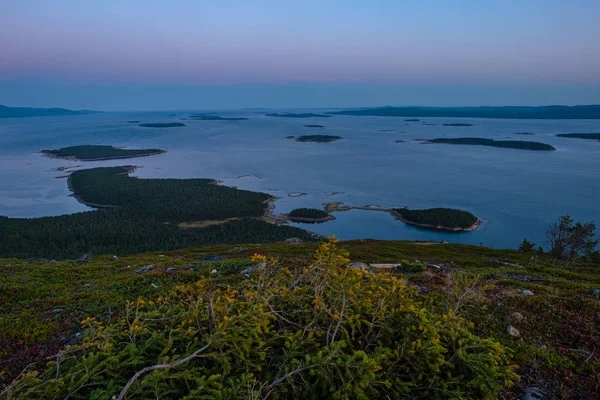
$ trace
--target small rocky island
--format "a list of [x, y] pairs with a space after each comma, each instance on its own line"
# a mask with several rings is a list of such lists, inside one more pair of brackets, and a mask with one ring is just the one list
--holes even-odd
[[329, 118], [333, 116], [331, 115], [330, 115], [311, 113], [268, 113], [270, 114], [266, 114], [266, 116], [273, 117], [294, 118], [313, 118], [317, 117], [322, 118]]
[[182, 127], [186, 126], [185, 124], [177, 122], [173, 122], [169, 123], [144, 123], [137, 125], [141, 127], [154, 128], [167, 128], [178, 127]]
[[320, 223], [335, 219], [334, 216], [322, 210], [310, 208], [299, 208], [293, 210], [286, 215], [287, 219], [292, 222], [305, 223]]
[[600, 141], [600, 133], [569, 133], [565, 134], [559, 134], [555, 135], [558, 137], [567, 138], [575, 138], [580, 139], [595, 140]]
[[445, 123], [447, 124], [443, 124], [443, 126], [456, 127], [470, 127], [475, 125], [468, 123]]
[[304, 125], [304, 127], [311, 128], [325, 128], [325, 126], [316, 124], [307, 124], [309, 125]]
[[302, 136], [295, 137], [296, 142], [309, 142], [324, 143], [328, 143], [339, 140], [343, 139], [343, 138], [339, 136], [327, 135], [306, 135]]
[[434, 139], [426, 139], [421, 143], [428, 144], [440, 144], [463, 145], [474, 145], [504, 148], [540, 151], [555, 151], [556, 149], [552, 146], [544, 143], [529, 141], [505, 140], [498, 140], [483, 138], [438, 138]]
[[41, 150], [42, 154], [48, 157], [72, 160], [87, 161], [96, 161], [140, 157], [166, 153], [166, 150], [154, 149], [124, 149], [106, 145], [80, 145], [78, 146], [73, 146], [52, 150]]
[[412, 118], [414, 119], [406, 119], [403, 121], [408, 122], [419, 122], [420, 120], [421, 119], [416, 119]]
[[242, 117], [224, 117], [213, 115], [193, 115], [188, 118], [192, 120], [211, 121], [235, 121], [248, 120], [248, 118]]

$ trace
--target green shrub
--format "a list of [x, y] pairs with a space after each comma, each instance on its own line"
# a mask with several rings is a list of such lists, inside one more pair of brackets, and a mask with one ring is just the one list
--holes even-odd
[[390, 274], [371, 274], [345, 266], [348, 260], [333, 240], [320, 246], [310, 267], [280, 264], [255, 254], [255, 271], [250, 279], [240, 279], [237, 284], [223, 285], [209, 275], [192, 285], [180, 287], [168, 296], [127, 302], [123, 318], [106, 325], [92, 317], [81, 321], [86, 333], [82, 343], [69, 347], [50, 361], [42, 372], [27, 372], [5, 392], [6, 399], [45, 399], [52, 398], [95, 399], [128, 398], [133, 399], [166, 398], [307, 398], [365, 399], [374, 398], [495, 398], [502, 387], [512, 384], [516, 378], [506, 350], [497, 342], [473, 335], [471, 324], [450, 312], [444, 314], [432, 312], [401, 279]]

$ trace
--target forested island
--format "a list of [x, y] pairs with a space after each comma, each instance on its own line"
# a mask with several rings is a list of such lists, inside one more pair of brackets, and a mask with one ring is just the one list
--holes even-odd
[[600, 133], [569, 133], [565, 134], [557, 134], [556, 137], [569, 138], [585, 139], [590, 140], [596, 140], [600, 141]]
[[335, 219], [335, 217], [326, 212], [322, 210], [310, 208], [299, 208], [293, 210], [287, 214], [287, 218], [292, 222], [311, 223], [317, 223], [324, 222]]
[[405, 223], [419, 228], [449, 232], [454, 232], [458, 233], [462, 232], [473, 231], [481, 224], [477, 217], [467, 211], [447, 208], [435, 208], [418, 210], [405, 208], [389, 208], [385, 207], [368, 205], [364, 206], [347, 206], [340, 202], [333, 202], [324, 204], [324, 210], [326, 213], [347, 211], [354, 209], [370, 211], [381, 211], [389, 213], [397, 219]]
[[498, 140], [483, 138], [438, 138], [434, 139], [425, 139], [422, 143], [442, 144], [461, 145], [474, 145], [504, 148], [540, 151], [555, 151], [556, 149], [550, 145], [538, 142], [509, 140]]
[[213, 115], [193, 115], [188, 118], [192, 120], [211, 121], [235, 121], [248, 120], [248, 118], [242, 117], [224, 117]]
[[528, 132], [516, 132], [512, 134], [516, 135], [520, 135], [531, 136], [535, 135], [534, 133]]
[[447, 208], [435, 208], [418, 210], [405, 208], [394, 208], [392, 210], [398, 218], [408, 224], [429, 229], [456, 232], [461, 232], [474, 230], [479, 226], [480, 222], [477, 217], [467, 211]]
[[269, 113], [265, 115], [271, 117], [293, 118], [313, 118], [317, 117], [322, 118], [328, 118], [333, 116], [331, 115], [312, 113]]
[[182, 127], [186, 126], [185, 124], [177, 122], [172, 122], [168, 123], [144, 123], [137, 125], [141, 127], [156, 128], [165, 128], [178, 127]]
[[304, 127], [311, 128], [325, 128], [325, 126], [316, 124], [307, 124], [309, 125], [304, 125]]
[[124, 149], [106, 145], [81, 145], [77, 146], [73, 146], [52, 150], [41, 150], [41, 153], [48, 157], [73, 160], [86, 161], [94, 161], [129, 158], [147, 156], [165, 153], [167, 152], [165, 150], [155, 149]]
[[475, 125], [468, 123], [447, 123], [442, 125], [442, 126], [457, 127], [470, 127]]
[[58, 116], [77, 115], [95, 113], [95, 111], [85, 110], [73, 110], [61, 108], [42, 108], [20, 107], [11, 107], [0, 105], [0, 118], [19, 118], [26, 117], [49, 116]]
[[323, 143], [327, 143], [343, 139], [341, 136], [327, 135], [306, 135], [302, 136], [295, 137], [296, 142], [310, 142]]
[[529, 107], [516, 106], [498, 107], [384, 107], [346, 110], [328, 113], [334, 115], [367, 116], [402, 117], [442, 117], [465, 118], [492, 118], [515, 119], [600, 119], [600, 105], [580, 105], [576, 106], [551, 106]]
[[[96, 168], [76, 171], [69, 175], [68, 183], [76, 198], [83, 203], [99, 209], [94, 211], [51, 217], [27, 219], [0, 217], [0, 255], [7, 257], [73, 258], [85, 253], [104, 254], [129, 254], [143, 251], [164, 250], [208, 244], [229, 243], [257, 243], [283, 240], [290, 237], [297, 237], [309, 241], [314, 239], [310, 232], [287, 226], [279, 226], [261, 220], [269, 211], [269, 201], [273, 198], [266, 194], [217, 185], [213, 179], [141, 179], [129, 176], [135, 167], [129, 166]], [[181, 229], [179, 224], [199, 221], [218, 221], [204, 228]]]

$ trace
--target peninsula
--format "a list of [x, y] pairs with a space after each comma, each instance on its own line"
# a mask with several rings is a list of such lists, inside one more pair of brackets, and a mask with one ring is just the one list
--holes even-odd
[[95, 111], [83, 110], [73, 110], [61, 108], [41, 108], [19, 107], [11, 107], [0, 105], [0, 118], [20, 118], [25, 117], [48, 116], [60, 116], [75, 115], [95, 113]]
[[354, 209], [370, 211], [380, 211], [387, 212], [399, 220], [409, 225], [425, 229], [455, 233], [467, 232], [476, 230], [481, 223], [477, 217], [467, 211], [455, 209], [447, 208], [413, 209], [403, 208], [390, 208], [370, 205], [362, 206], [347, 206], [340, 202], [324, 203], [324, 210], [326, 213], [347, 211]]

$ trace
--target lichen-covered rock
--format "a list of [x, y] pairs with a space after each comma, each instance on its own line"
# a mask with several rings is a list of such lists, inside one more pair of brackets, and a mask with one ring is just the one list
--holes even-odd
[[535, 294], [532, 291], [528, 290], [522, 290], [521, 293], [521, 295], [526, 296], [532, 296]]
[[507, 323], [510, 325], [517, 325], [523, 322], [525, 318], [524, 317], [520, 312], [512, 312], [507, 318]]
[[508, 334], [513, 337], [517, 338], [520, 337], [520, 332], [518, 329], [511, 325], [508, 325], [506, 329], [507, 333]]
[[223, 259], [223, 258], [217, 255], [212, 254], [208, 254], [201, 258], [202, 261], [222, 261]]
[[150, 264], [143, 267], [138, 268], [135, 272], [136, 274], [143, 273], [147, 272], [153, 269], [154, 268], [153, 265]]

